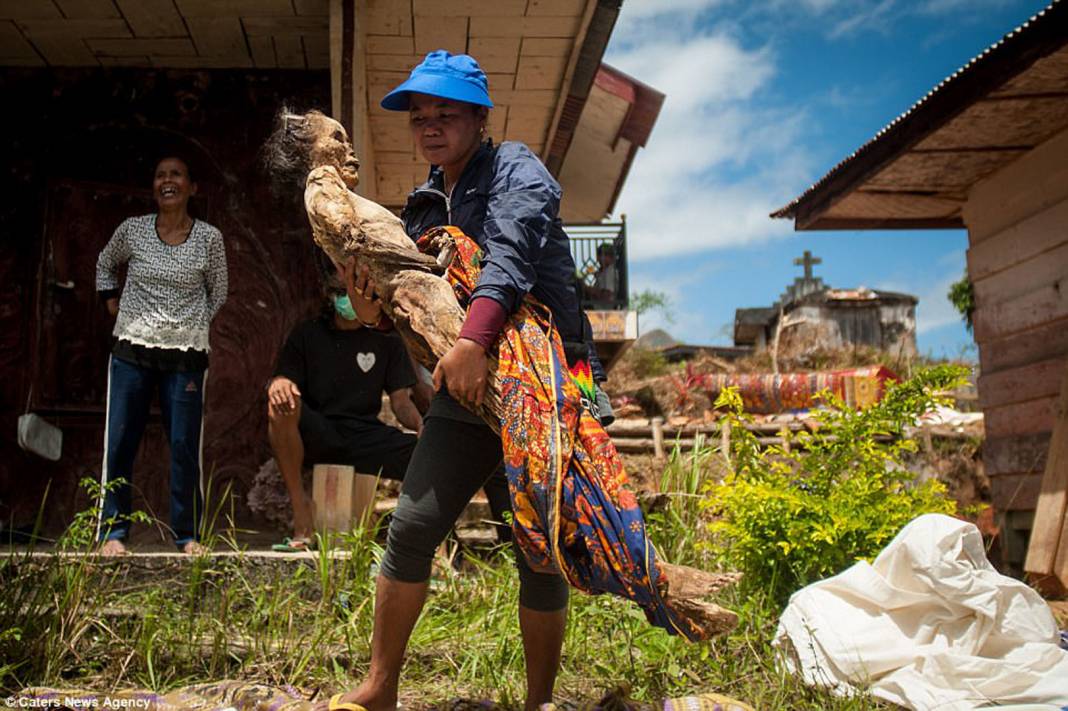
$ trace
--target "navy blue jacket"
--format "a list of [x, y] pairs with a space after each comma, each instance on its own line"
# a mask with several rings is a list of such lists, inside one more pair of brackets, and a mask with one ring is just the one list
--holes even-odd
[[550, 309], [562, 338], [567, 342], [583, 342], [583, 318], [575, 288], [576, 271], [568, 240], [558, 216], [561, 193], [560, 186], [537, 157], [523, 143], [505, 142], [496, 147], [486, 141], [468, 163], [453, 190], [451, 199], [443, 192], [444, 172], [438, 167], [432, 167], [428, 181], [410, 194], [402, 215], [406, 232], [415, 240], [429, 228], [452, 224], [475, 240], [483, 251], [481, 275], [472, 297], [489, 297], [501, 304], [508, 313], [513, 313], [528, 292]]

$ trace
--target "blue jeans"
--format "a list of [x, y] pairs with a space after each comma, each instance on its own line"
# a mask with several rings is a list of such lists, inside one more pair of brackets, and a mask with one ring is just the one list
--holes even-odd
[[112, 355], [110, 366], [104, 461], [102, 483], [125, 480], [105, 495], [98, 535], [101, 541], [111, 539], [124, 540], [128, 536], [132, 506], [131, 485], [134, 461], [148, 419], [153, 394], [158, 392], [164, 430], [170, 446], [170, 513], [172, 533], [179, 548], [198, 538], [203, 503], [200, 487], [200, 451], [205, 371], [173, 372], [144, 368]]

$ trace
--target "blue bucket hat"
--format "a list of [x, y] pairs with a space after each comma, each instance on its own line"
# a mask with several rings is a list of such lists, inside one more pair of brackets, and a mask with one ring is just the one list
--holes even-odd
[[493, 104], [489, 97], [487, 77], [473, 57], [465, 54], [453, 55], [443, 49], [428, 53], [424, 60], [411, 71], [409, 78], [386, 95], [380, 103], [384, 109], [396, 111], [408, 111], [410, 93], [420, 93], [492, 108]]

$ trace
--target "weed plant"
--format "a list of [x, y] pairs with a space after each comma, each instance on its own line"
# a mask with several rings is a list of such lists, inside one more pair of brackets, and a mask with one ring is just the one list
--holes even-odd
[[[647, 516], [649, 533], [664, 559], [707, 569], [740, 569], [747, 574], [740, 586], [723, 592], [720, 604], [738, 612], [741, 622], [734, 632], [707, 642], [692, 644], [650, 626], [636, 605], [613, 597], [572, 594], [558, 698], [586, 703], [617, 687], [627, 687], [632, 698], [648, 701], [712, 690], [735, 696], [762, 710], [843, 711], [884, 707], [867, 696], [842, 698], [808, 687], [789, 674], [771, 644], [784, 596], [809, 580], [841, 570], [857, 558], [873, 555], [911, 515], [930, 510], [952, 510], [936, 483], [913, 484], [898, 462], [916, 446], [901, 435], [906, 426], [960, 375], [955, 369], [933, 369], [892, 389], [881, 404], [859, 413], [831, 407], [815, 434], [786, 435], [793, 446], [761, 450], [744, 428], [734, 427], [729, 453], [700, 441], [691, 452], [674, 451], [660, 482], [667, 504]], [[10, 552], [0, 563], [0, 685], [7, 694], [27, 686], [81, 687], [103, 692], [134, 686], [159, 692], [225, 677], [300, 688], [321, 695], [353, 686], [367, 672], [373, 617], [374, 569], [381, 552], [372, 531], [361, 530], [321, 543], [316, 554], [279, 563], [248, 555], [204, 556], [152, 571], [134, 559], [103, 559], [71, 550], [87, 543], [84, 527], [98, 515], [92, 510], [79, 518], [62, 544], [48, 553]], [[414, 632], [402, 682], [402, 700], [409, 709], [443, 704], [454, 698], [489, 699], [509, 709], [522, 705], [524, 669], [517, 619], [517, 579], [510, 549], [503, 547], [466, 555], [463, 573], [436, 572], [425, 611]], [[213, 548], [238, 548], [232, 537], [210, 539]]]

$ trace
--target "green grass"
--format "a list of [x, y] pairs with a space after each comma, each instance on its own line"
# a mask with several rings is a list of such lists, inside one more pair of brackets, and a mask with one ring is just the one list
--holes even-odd
[[[151, 580], [131, 574], [128, 564], [105, 563], [92, 557], [31, 559], [15, 554], [0, 563], [0, 659], [0, 684], [6, 694], [29, 685], [90, 688], [100, 693], [133, 686], [164, 692], [185, 685], [226, 678], [330, 692], [353, 686], [367, 670], [373, 608], [373, 563], [381, 549], [356, 534], [337, 543], [349, 555], [336, 558], [325, 548], [309, 563], [296, 569], [258, 565], [238, 558], [202, 558]], [[765, 600], [726, 593], [719, 603], [740, 613], [742, 623], [732, 634], [704, 643], [689, 643], [650, 626], [637, 606], [619, 599], [573, 592], [557, 697], [562, 700], [589, 703], [615, 687], [626, 686], [634, 699], [647, 701], [705, 691], [732, 694], [759, 709], [842, 710], [880, 708], [871, 698], [842, 699], [807, 687], [786, 672], [771, 645], [779, 610]], [[436, 576], [424, 614], [414, 633], [402, 682], [402, 701], [417, 709], [459, 697], [491, 699], [508, 708], [522, 704], [524, 677], [517, 618], [517, 578], [508, 548], [467, 559], [464, 574]], [[704, 529], [697, 497], [720, 455], [707, 446], [690, 455], [676, 452], [666, 469], [662, 489], [673, 492], [667, 507], [649, 517], [650, 531], [659, 548], [671, 562], [711, 566], [698, 543]]]

